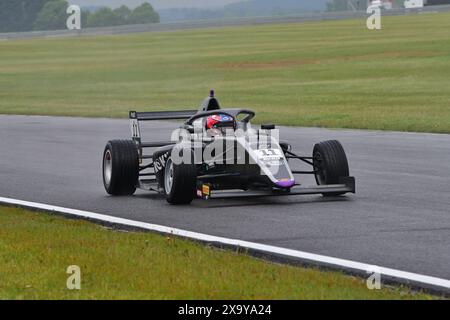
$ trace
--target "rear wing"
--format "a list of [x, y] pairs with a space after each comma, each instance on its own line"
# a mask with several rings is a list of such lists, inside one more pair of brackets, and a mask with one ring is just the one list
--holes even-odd
[[199, 111], [195, 110], [182, 110], [180, 111], [168, 111], [146, 112], [142, 112], [130, 111], [129, 114], [132, 137], [132, 139], [137, 145], [139, 152], [140, 160], [141, 164], [143, 159], [152, 159], [152, 156], [148, 155], [143, 155], [143, 148], [151, 148], [160, 147], [173, 144], [175, 143], [171, 141], [147, 142], [142, 142], [139, 122], [142, 121], [170, 120], [186, 120], [190, 118], [195, 115]]
[[198, 110], [183, 110], [181, 111], [168, 111], [146, 112], [142, 112], [130, 111], [129, 114], [131, 130], [132, 135], [132, 139], [139, 145], [141, 144], [141, 136], [139, 122], [142, 121], [170, 120], [186, 120], [190, 118], [196, 114]]
[[129, 115], [130, 119], [134, 119], [140, 121], [166, 120], [177, 120], [188, 119], [194, 115], [199, 111], [195, 110], [183, 110], [181, 111], [168, 111], [146, 112], [142, 112], [130, 111]]

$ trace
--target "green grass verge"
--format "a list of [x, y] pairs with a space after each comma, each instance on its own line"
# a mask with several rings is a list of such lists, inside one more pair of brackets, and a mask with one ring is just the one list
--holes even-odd
[[[48, 214], [29, 212], [14, 208], [0, 207], [0, 299], [228, 299], [432, 299], [429, 295], [412, 293], [406, 288], [388, 288], [372, 291], [367, 289], [363, 280], [337, 273], [280, 265], [256, 259], [243, 254], [211, 248], [194, 242], [150, 233], [133, 233], [112, 231], [86, 221], [70, 220]], [[67, 277], [66, 270], [69, 265], [78, 265], [81, 269], [81, 291], [71, 291], [66, 288]]]
[[445, 13], [383, 18], [383, 31], [370, 31], [365, 28], [365, 19], [330, 22], [237, 27], [118, 36], [37, 40], [0, 41], [0, 114], [34, 114], [80, 116], [125, 117], [130, 109], [147, 110], [186, 108], [197, 106], [210, 88], [215, 88], [224, 106], [247, 106], [259, 111], [257, 121], [291, 125], [438, 132], [450, 133], [450, 14]]

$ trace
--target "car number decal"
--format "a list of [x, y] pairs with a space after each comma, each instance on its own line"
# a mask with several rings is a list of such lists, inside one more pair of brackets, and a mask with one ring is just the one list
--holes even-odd
[[257, 155], [260, 160], [265, 162], [278, 161], [282, 160], [283, 156], [282, 151], [278, 149], [259, 149], [261, 150], [256, 150]]

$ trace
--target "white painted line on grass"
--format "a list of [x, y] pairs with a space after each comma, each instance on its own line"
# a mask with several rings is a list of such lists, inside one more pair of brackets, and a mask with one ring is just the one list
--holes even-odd
[[429, 286], [450, 289], [450, 281], [445, 279], [413, 273], [383, 267], [375, 266], [363, 263], [321, 255], [290, 249], [245, 241], [215, 236], [199, 233], [158, 225], [142, 222], [101, 214], [85, 211], [37, 203], [7, 198], [0, 197], [0, 203], [64, 214], [115, 224], [138, 228], [182, 237], [207, 242], [211, 242], [259, 251], [318, 263], [352, 270], [367, 273], [365, 272], [373, 273], [374, 267], [381, 275], [413, 283], [425, 284]]

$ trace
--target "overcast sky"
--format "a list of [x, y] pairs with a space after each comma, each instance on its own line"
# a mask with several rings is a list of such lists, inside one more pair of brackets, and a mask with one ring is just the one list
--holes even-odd
[[130, 7], [133, 7], [140, 4], [144, 2], [148, 2], [152, 4], [155, 8], [162, 8], [185, 7], [219, 7], [231, 3], [241, 1], [239, 0], [68, 0], [72, 4], [76, 4], [82, 6], [107, 6], [116, 7], [124, 4]]

